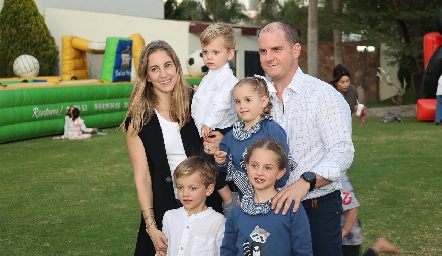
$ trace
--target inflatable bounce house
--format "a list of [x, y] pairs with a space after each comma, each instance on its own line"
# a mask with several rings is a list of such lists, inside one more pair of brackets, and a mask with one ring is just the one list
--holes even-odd
[[[69, 106], [76, 106], [81, 111], [81, 115], [88, 127], [116, 127], [121, 123], [127, 110], [133, 86], [131, 79], [132, 67], [136, 71], [138, 67], [138, 60], [142, 50], [145, 46], [144, 40], [138, 33], [129, 37], [108, 37], [105, 43], [97, 43], [72, 36], [62, 36], [61, 77], [37, 77], [38, 71], [38, 61], [30, 55], [20, 55], [14, 63], [14, 70], [18, 78], [0, 79], [0, 109], [1, 113], [0, 124], [0, 143], [17, 140], [53, 135], [62, 134], [64, 126], [64, 117]], [[100, 79], [90, 79], [86, 56], [86, 52], [94, 54], [104, 53], [103, 65]], [[188, 83], [194, 85], [199, 83], [201, 78], [196, 77], [187, 79]]]
[[424, 37], [424, 60], [425, 70], [423, 82], [423, 98], [418, 100], [417, 105], [417, 117], [419, 121], [434, 121], [436, 104], [436, 91], [439, 77], [442, 75], [442, 5], [437, 12], [435, 18], [437, 32], [427, 33]]

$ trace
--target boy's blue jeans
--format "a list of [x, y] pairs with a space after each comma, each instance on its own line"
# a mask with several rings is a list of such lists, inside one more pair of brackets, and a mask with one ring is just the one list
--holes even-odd
[[435, 120], [435, 124], [438, 123], [442, 122], [442, 95], [437, 95], [436, 98], [436, 105]]

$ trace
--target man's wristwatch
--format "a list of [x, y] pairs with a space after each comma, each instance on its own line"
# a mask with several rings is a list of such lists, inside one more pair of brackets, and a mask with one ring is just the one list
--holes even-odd
[[301, 176], [304, 180], [310, 183], [310, 190], [308, 191], [313, 191], [314, 187], [315, 189], [316, 179], [316, 175], [312, 172], [306, 172], [301, 175]]

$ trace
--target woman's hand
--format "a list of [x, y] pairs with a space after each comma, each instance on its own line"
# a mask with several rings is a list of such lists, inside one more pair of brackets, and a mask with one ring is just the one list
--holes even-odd
[[168, 243], [166, 236], [159, 230], [156, 228], [157, 227], [153, 225], [147, 228], [146, 227], [146, 231], [150, 237], [154, 245], [157, 255], [166, 255], [167, 251]]
[[216, 131], [211, 131], [208, 136], [209, 137], [205, 138], [203, 143], [204, 151], [207, 154], [213, 155], [216, 153], [214, 152], [220, 151], [219, 146], [220, 143], [223, 137], [223, 136], [220, 132]]

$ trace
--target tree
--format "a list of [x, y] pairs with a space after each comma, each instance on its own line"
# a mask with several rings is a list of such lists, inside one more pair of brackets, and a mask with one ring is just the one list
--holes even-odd
[[174, 19], [174, 13], [178, 6], [178, 4], [176, 0], [167, 0], [164, 4], [164, 15], [165, 19]]
[[250, 20], [248, 16], [244, 14], [245, 6], [240, 3], [236, 0], [228, 0], [224, 1], [214, 0], [205, 0], [205, 8], [207, 12], [211, 18], [213, 22], [237, 23], [245, 23]]
[[423, 64], [423, 37], [427, 32], [436, 31], [436, 25], [434, 19], [436, 11], [440, 5], [440, 0], [414, 1], [380, 0], [342, 0], [343, 6], [343, 15], [340, 19], [343, 29], [346, 33], [360, 33], [362, 30], [362, 34], [367, 43], [377, 45], [384, 43], [390, 48], [384, 52], [389, 58], [389, 64], [398, 64], [402, 67], [407, 68], [412, 77], [411, 82], [415, 89], [417, 98], [422, 98], [422, 85], [424, 69]]
[[210, 17], [203, 7], [201, 3], [193, 0], [184, 0], [179, 4], [174, 0], [167, 0], [165, 3], [165, 19], [182, 20], [207, 21], [211, 21]]
[[[342, 30], [337, 27], [333, 29], [333, 33], [334, 51], [334, 59], [335, 65], [340, 64], [342, 64]], [[342, 9], [341, 0], [333, 0], [333, 10], [335, 15], [340, 16], [342, 13]]]
[[[300, 42], [307, 42], [308, 18], [308, 6], [303, 6], [303, 0], [286, 0], [284, 4], [281, 8], [281, 20], [291, 24], [300, 31]], [[332, 7], [328, 2], [324, 2], [324, 6], [320, 8], [318, 7], [318, 17], [321, 18], [317, 20], [318, 24], [317, 29], [318, 33], [318, 41], [323, 42], [331, 42], [333, 39], [333, 33], [332, 31], [334, 23], [335, 18], [332, 12]]]
[[58, 65], [59, 55], [54, 39], [51, 35], [42, 15], [38, 11], [36, 4], [33, 0], [5, 0], [3, 8], [0, 13], [0, 77], [15, 77], [12, 68], [14, 60], [19, 56], [23, 54], [28, 54], [33, 56], [39, 61], [40, 67], [39, 76], [49, 76], [56, 75]]
[[309, 10], [308, 15], [308, 38], [307, 42], [308, 52], [308, 73], [312, 76], [317, 77], [318, 73], [318, 57], [317, 53], [318, 45], [318, 0], [310, 0], [308, 10]]
[[282, 17], [282, 21], [286, 22], [291, 24], [300, 31], [300, 41], [305, 42], [307, 41], [308, 14], [308, 7], [301, 7], [300, 2], [299, 0], [290, 0], [285, 2], [285, 3], [282, 7], [281, 15]]
[[266, 24], [273, 21], [281, 21], [282, 19], [282, 10], [283, 6], [281, 6], [278, 0], [263, 0], [258, 2], [258, 10], [259, 16], [258, 14], [257, 24]]

